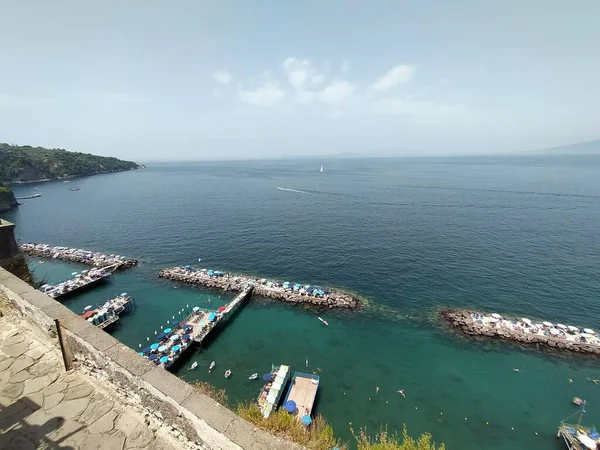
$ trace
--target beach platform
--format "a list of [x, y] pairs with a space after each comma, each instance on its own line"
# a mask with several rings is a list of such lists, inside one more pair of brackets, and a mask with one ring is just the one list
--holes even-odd
[[101, 329], [105, 329], [116, 323], [120, 323], [120, 315], [131, 311], [136, 308], [135, 301], [133, 297], [127, 295], [127, 292], [109, 300], [93, 310], [91, 305], [87, 307], [82, 315], [82, 317], [94, 325]]
[[117, 270], [129, 268], [138, 265], [138, 259], [126, 258], [120, 255], [112, 254], [108, 255], [98, 252], [61, 246], [52, 246], [47, 244], [37, 243], [25, 243], [20, 246], [21, 250], [26, 254], [43, 258], [54, 259], [83, 264], [94, 267], [102, 267], [110, 265], [115, 265]]
[[109, 281], [116, 266], [114, 265], [108, 267], [88, 270], [78, 274], [74, 273], [72, 279], [63, 282], [56, 285], [45, 285], [40, 288], [41, 291], [55, 299], [63, 298], [76, 293], [86, 290], [99, 284], [104, 283]]
[[319, 386], [320, 378], [318, 375], [296, 372], [292, 379], [289, 390], [284, 401], [285, 406], [290, 400], [296, 403], [296, 411], [293, 413], [300, 422], [304, 416], [312, 417], [313, 408]]

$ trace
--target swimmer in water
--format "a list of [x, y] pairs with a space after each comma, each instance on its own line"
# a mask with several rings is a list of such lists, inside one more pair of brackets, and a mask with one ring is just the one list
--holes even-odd
[[406, 397], [403, 389], [400, 389], [396, 392], [403, 396], [403, 398], [407, 398]]
[[513, 368], [513, 371], [516, 372], [520, 372], [520, 369], [516, 368]]
[[572, 383], [573, 381], [570, 377], [568, 380], [569, 383]]
[[378, 394], [380, 390], [380, 387], [378, 386], [376, 386], [376, 393]]

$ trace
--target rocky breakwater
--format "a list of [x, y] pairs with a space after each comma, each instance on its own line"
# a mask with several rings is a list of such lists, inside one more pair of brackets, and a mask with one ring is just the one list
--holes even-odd
[[126, 258], [122, 256], [113, 254], [107, 255], [97, 252], [79, 249], [49, 245], [40, 243], [27, 243], [21, 245], [21, 250], [28, 255], [52, 259], [57, 259], [65, 261], [79, 263], [95, 267], [104, 267], [116, 265], [118, 269], [125, 269], [138, 265], [138, 260], [134, 259]]
[[191, 268], [174, 267], [165, 269], [159, 272], [158, 277], [184, 283], [229, 291], [241, 291], [251, 282], [254, 286], [253, 295], [290, 303], [312, 305], [327, 308], [340, 308], [353, 309], [360, 306], [360, 299], [355, 295], [334, 289], [329, 289], [306, 285], [287, 283], [215, 271], [209, 271], [205, 269], [199, 270]]
[[470, 336], [478, 336], [508, 340], [520, 344], [574, 352], [595, 355], [600, 355], [600, 334], [580, 332], [577, 327], [553, 324], [548, 322], [536, 323], [529, 319], [504, 318], [496, 314], [488, 314], [470, 310], [460, 309], [449, 309], [441, 312], [441, 317], [456, 329]]

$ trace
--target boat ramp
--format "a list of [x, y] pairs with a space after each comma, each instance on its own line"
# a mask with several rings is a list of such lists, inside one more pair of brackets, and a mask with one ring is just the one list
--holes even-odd
[[105, 267], [111, 265], [116, 265], [117, 269], [125, 269], [138, 265], [138, 260], [134, 259], [126, 258], [120, 255], [112, 254], [108, 255], [97, 252], [60, 246], [55, 246], [39, 243], [27, 243], [20, 246], [21, 250], [26, 254], [43, 258], [56, 259], [71, 262], [79, 263], [95, 267]]
[[527, 318], [515, 318], [505, 317], [495, 313], [485, 313], [469, 310], [445, 310], [441, 312], [442, 318], [449, 322], [452, 326], [468, 335], [477, 336], [494, 337], [531, 345], [542, 345], [550, 348], [588, 354], [600, 355], [600, 334], [597, 330], [559, 323], [555, 324], [547, 321], [540, 321]]
[[194, 307], [191, 313], [181, 320], [173, 320], [168, 325], [157, 337], [157, 341], [138, 353], [164, 368], [169, 370], [193, 344], [202, 347], [209, 337], [213, 337], [217, 330], [226, 324], [235, 314], [251, 294], [254, 286], [250, 283], [236, 298], [227, 305], [220, 308], [216, 311], [206, 310], [199, 307]]
[[324, 287], [279, 280], [270, 280], [206, 269], [198, 269], [188, 265], [184, 267], [166, 268], [159, 272], [158, 277], [189, 284], [234, 291], [242, 291], [250, 283], [254, 284], [254, 294], [259, 296], [291, 303], [312, 305], [329, 308], [347, 308], [352, 309], [358, 307], [360, 303], [359, 298], [355, 295], [334, 289], [329, 289]]
[[92, 324], [101, 329], [105, 329], [119, 322], [121, 314], [129, 312], [136, 308], [135, 301], [133, 297], [127, 295], [127, 293], [122, 293], [122, 294], [108, 301], [94, 309], [92, 309], [91, 305], [87, 307], [82, 315], [82, 317]]
[[56, 285], [46, 284], [42, 286], [39, 290], [44, 293], [55, 299], [63, 298], [70, 295], [86, 290], [101, 283], [108, 282], [117, 266], [115, 265], [102, 268], [94, 268], [89, 270], [85, 270], [80, 273], [74, 272], [71, 274], [72, 278]]

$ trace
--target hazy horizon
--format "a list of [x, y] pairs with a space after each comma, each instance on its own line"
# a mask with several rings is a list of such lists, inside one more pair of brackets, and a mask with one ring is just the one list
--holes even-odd
[[215, 4], [184, 1], [168, 5], [153, 1], [83, 3], [72, 0], [48, 3], [37, 0], [3, 5], [0, 17], [0, 48], [4, 70], [0, 72], [0, 141], [23, 145], [53, 147], [139, 161], [187, 161], [338, 157], [345, 152], [367, 157], [437, 156], [527, 152], [597, 139], [600, 113], [600, 60], [592, 56], [600, 45], [600, 29], [596, 25], [600, 4], [591, 0], [571, 4], [538, 0], [484, 4], [471, 0], [447, 3], [431, 0], [401, 3], [344, 1], [288, 3], [226, 1]]

